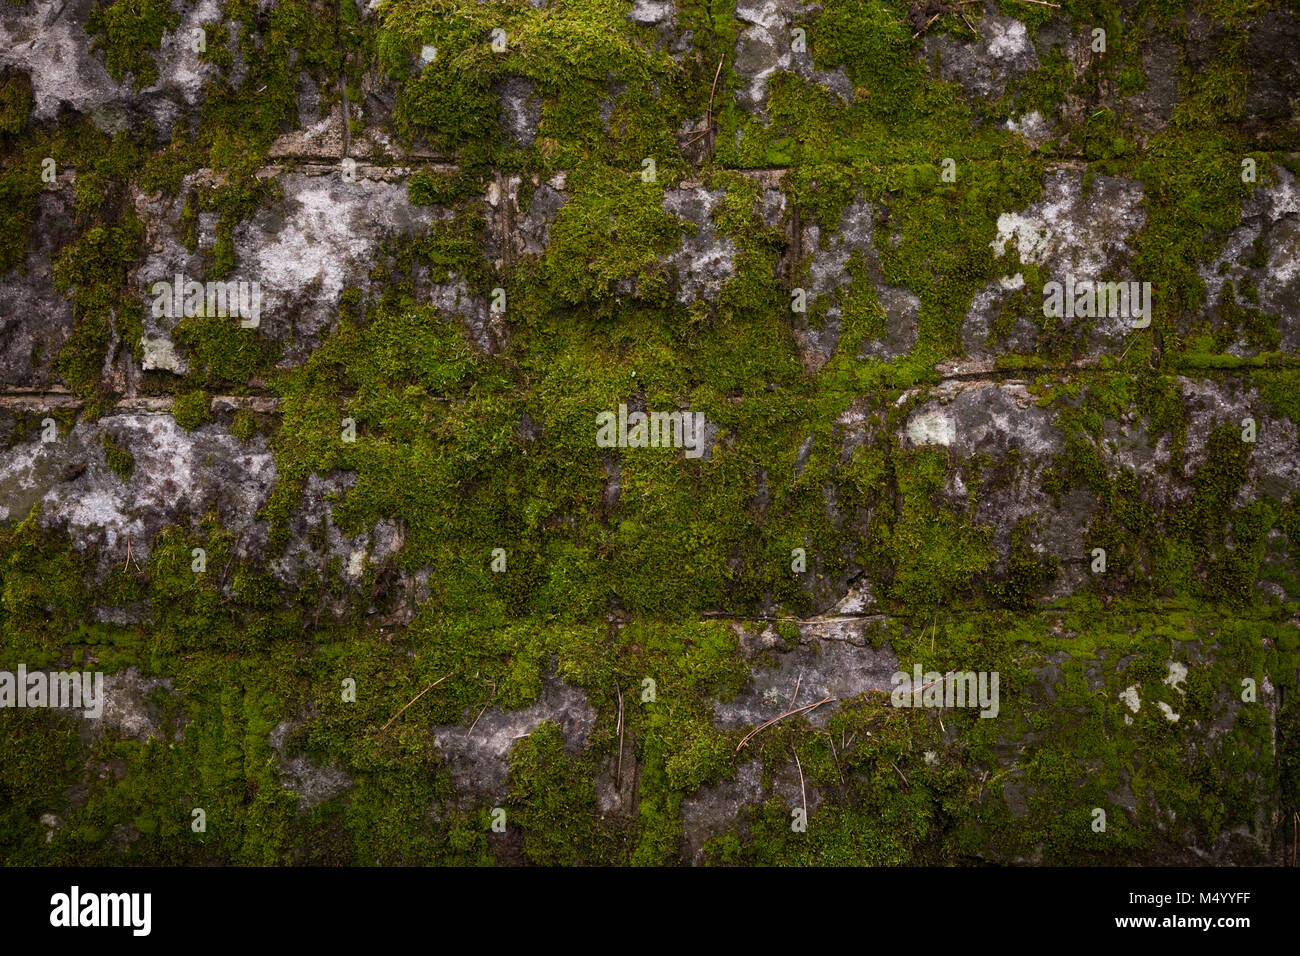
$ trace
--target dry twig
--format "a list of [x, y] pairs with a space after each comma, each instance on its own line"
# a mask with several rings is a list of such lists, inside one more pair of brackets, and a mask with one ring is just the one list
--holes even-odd
[[801, 789], [801, 797], [802, 801], [805, 826], [808, 818], [806, 794], [806, 790], [800, 762], [796, 750], [794, 756], [800, 779]]
[[942, 16], [942, 12], [931, 17], [924, 26], [914, 34], [911, 39], [915, 39], [927, 30], [935, 22]]
[[407, 709], [428, 691], [451, 675], [452, 671], [438, 679], [429, 685], [398, 711], [381, 729], [381, 733], [387, 730], [390, 725]]
[[832, 756], [839, 776], [841, 780], [842, 785], [846, 785], [846, 782], [843, 776], [842, 769], [839, 764], [838, 757], [834, 744], [833, 735], [827, 732], [827, 737], [832, 752]]
[[497, 688], [496, 681], [491, 682], [493, 694], [488, 701], [479, 712], [470, 726], [466, 733], [466, 739], [470, 736], [478, 721], [495, 698]]
[[624, 703], [621, 688], [616, 683], [616, 690], [618, 698], [618, 709], [617, 728], [619, 736], [619, 747], [618, 760], [616, 769], [615, 790], [621, 789], [621, 768], [623, 756], [624, 728]]
[[740, 751], [750, 738], [762, 730], [783, 719], [798, 713], [808, 711], [838, 699], [834, 697], [827, 697], [822, 700], [814, 703], [790, 710], [767, 721], [752, 730], [743, 738], [736, 748], [736, 752]]

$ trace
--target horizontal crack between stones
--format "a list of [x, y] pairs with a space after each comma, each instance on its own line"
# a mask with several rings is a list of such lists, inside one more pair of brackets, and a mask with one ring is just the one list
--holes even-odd
[[[945, 384], [990, 381], [1005, 383], [1025, 383], [1033, 376], [1055, 373], [1064, 376], [1099, 371], [1097, 362], [1089, 361], [1063, 366], [1051, 366], [1039, 368], [982, 368], [945, 373], [934, 381], [905, 391], [911, 393], [942, 389]], [[2, 386], [0, 390], [0, 408], [35, 411], [45, 409], [72, 409], [84, 407], [88, 402], [69, 390], [61, 388], [42, 389], [18, 386]], [[241, 395], [217, 394], [210, 399], [210, 409], [224, 407], [272, 413], [277, 410], [280, 398], [263, 390]], [[1248, 365], [1221, 368], [1171, 369], [1160, 372], [1169, 377], [1186, 376], [1195, 372], [1213, 372], [1229, 375], [1239, 375], [1259, 371], [1296, 368], [1300, 360], [1280, 358]], [[145, 395], [119, 398], [109, 404], [112, 409], [158, 411], [169, 410], [176, 399], [170, 395]], [[1100, 369], [1105, 374], [1117, 375], [1125, 374], [1123, 369]], [[433, 400], [450, 401], [446, 396], [428, 396]]]

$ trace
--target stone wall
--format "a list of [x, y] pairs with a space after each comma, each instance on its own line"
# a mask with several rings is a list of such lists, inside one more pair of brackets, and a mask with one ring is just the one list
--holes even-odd
[[[1167, 5], [1103, 2], [610, 2], [31, 0], [0, 8], [0, 669], [106, 672], [103, 715], [49, 709], [1, 711], [0, 860], [30, 863], [1278, 863], [1286, 856], [1297, 800], [1300, 544], [1300, 6], [1288, 2]], [[626, 411], [696, 415], [672, 448], [601, 444], [597, 416]], [[897, 706], [915, 665], [941, 692], [953, 672], [998, 677], [996, 707]], [[1122, 309], [1081, 295], [1052, 315], [1051, 288], [1132, 287]]]

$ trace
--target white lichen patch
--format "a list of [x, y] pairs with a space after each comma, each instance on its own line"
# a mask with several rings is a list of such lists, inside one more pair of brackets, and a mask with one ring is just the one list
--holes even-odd
[[363, 548], [355, 551], [350, 555], [347, 567], [347, 575], [351, 580], [356, 581], [360, 580], [364, 573], [366, 565], [367, 551]]
[[1180, 715], [1174, 711], [1170, 705], [1162, 701], [1156, 703], [1157, 705], [1169, 722], [1176, 722], [1180, 719]]
[[907, 424], [907, 435], [914, 445], [935, 445], [948, 446], [954, 443], [956, 436], [955, 422], [944, 410], [935, 410], [912, 415]]
[[1019, 135], [1031, 143], [1038, 143], [1050, 138], [1052, 133], [1051, 126], [1039, 111], [1031, 111], [1020, 116], [1008, 119], [1004, 125], [1006, 129]]
[[731, 239], [717, 232], [712, 221], [714, 212], [725, 195], [723, 191], [711, 191], [699, 186], [689, 184], [665, 191], [662, 206], [664, 210], [693, 224], [693, 233], [684, 239], [680, 248], [666, 260], [666, 265], [677, 277], [677, 299], [685, 305], [698, 300], [715, 301], [722, 287], [734, 274], [734, 258], [738, 250]]
[[991, 31], [988, 44], [988, 54], [997, 59], [1007, 59], [1034, 52], [1024, 23], [1015, 20], [1003, 21], [993, 20], [990, 27]]
[[1082, 174], [1071, 170], [1062, 170], [1046, 176], [1043, 198], [1024, 210], [1006, 212], [999, 216], [997, 237], [990, 243], [997, 256], [1003, 256], [1013, 241], [1022, 261], [1028, 264], [1048, 264], [1055, 279], [1063, 280], [1067, 272], [1085, 278], [1120, 280], [1126, 276], [1112, 265], [1127, 252], [1126, 240], [1146, 222], [1142, 205], [1143, 191], [1140, 184], [1119, 178], [1096, 176], [1088, 189], [1084, 190]]
[[1004, 213], [999, 216], [997, 225], [998, 234], [991, 244], [996, 256], [1005, 256], [1007, 244], [1014, 240], [1021, 261], [1030, 264], [1040, 264], [1044, 262], [1049, 251], [1052, 234], [1045, 220], [1035, 216], [1016, 213]]
[[1185, 692], [1180, 685], [1186, 680], [1188, 672], [1187, 666], [1180, 662], [1168, 661], [1168, 674], [1164, 681], [1168, 686], [1181, 693]]
[[38, 120], [54, 119], [64, 104], [102, 120], [100, 107], [124, 100], [130, 93], [130, 83], [112, 79], [100, 58], [90, 55], [89, 48], [91, 39], [72, 16], [60, 16], [65, 4], [56, 0], [36, 0], [20, 14], [10, 4], [0, 17], [0, 66], [15, 67], [30, 75], [34, 101], [34, 117]]
[[187, 364], [176, 351], [173, 343], [169, 337], [161, 335], [146, 335], [141, 338], [140, 344], [142, 351], [142, 369], [146, 371], [155, 370], [167, 371], [183, 376], [188, 370]]

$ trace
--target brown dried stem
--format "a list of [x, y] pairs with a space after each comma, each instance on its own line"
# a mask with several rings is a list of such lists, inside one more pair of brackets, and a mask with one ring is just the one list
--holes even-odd
[[758, 726], [748, 733], [740, 742], [736, 748], [736, 752], [740, 751], [750, 738], [762, 730], [785, 718], [796, 714], [814, 709], [828, 703], [835, 701], [839, 698], [827, 697], [822, 700], [814, 703], [790, 710], [771, 719]]
[[381, 733], [387, 730], [390, 725], [407, 709], [432, 688], [443, 681], [455, 671], [453, 671], [434, 681], [418, 694], [398, 711], [381, 729]]

